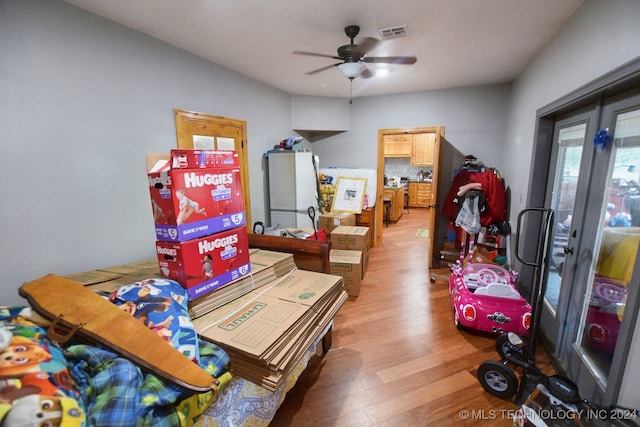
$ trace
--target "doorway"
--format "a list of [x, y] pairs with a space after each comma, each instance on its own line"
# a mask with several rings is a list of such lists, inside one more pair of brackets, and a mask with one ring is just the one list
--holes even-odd
[[246, 222], [251, 225], [251, 212], [250, 195], [246, 122], [241, 120], [183, 110], [175, 108], [175, 119], [178, 148], [218, 150], [235, 150], [238, 154]]
[[[637, 254], [640, 235], [640, 62], [635, 62], [600, 79], [539, 111], [528, 206], [552, 208], [556, 214], [551, 237], [553, 246], [548, 262], [549, 270], [545, 278], [547, 286], [544, 300], [541, 327], [545, 346], [554, 356], [558, 370], [568, 375], [578, 386], [583, 397], [603, 405], [619, 404], [624, 395], [623, 374], [637, 368], [632, 347], [640, 302], [640, 272]], [[530, 284], [535, 272], [523, 265], [521, 272], [522, 284]], [[535, 242], [536, 228], [524, 231], [523, 242]]]
[[[419, 200], [421, 208], [428, 210], [430, 220], [424, 225], [429, 241], [428, 249], [426, 254], [429, 268], [434, 267], [434, 244], [436, 240], [436, 231], [438, 227], [438, 193], [440, 170], [441, 147], [445, 130], [444, 126], [436, 126], [432, 127], [378, 129], [378, 161], [377, 168], [378, 174], [376, 212], [376, 240], [378, 244], [382, 242], [383, 226], [383, 196], [385, 185], [385, 155], [389, 155], [406, 160], [406, 170], [429, 170], [431, 179], [419, 182], [421, 193], [413, 195], [413, 200]], [[410, 177], [406, 177], [407, 181], [414, 180], [418, 184], [417, 172]], [[412, 200], [412, 195], [409, 191], [409, 199]], [[405, 185], [409, 186], [408, 181]]]

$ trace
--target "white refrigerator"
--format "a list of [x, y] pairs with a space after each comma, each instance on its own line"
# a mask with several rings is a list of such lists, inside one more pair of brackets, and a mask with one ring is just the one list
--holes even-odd
[[269, 202], [271, 227], [294, 228], [313, 227], [314, 225], [309, 214], [309, 207], [314, 207], [317, 216], [319, 214], [317, 192], [317, 178], [318, 158], [309, 151], [272, 151], [268, 152]]

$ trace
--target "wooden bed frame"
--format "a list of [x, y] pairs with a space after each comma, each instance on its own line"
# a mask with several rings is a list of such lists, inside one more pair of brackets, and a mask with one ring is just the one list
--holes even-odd
[[288, 253], [292, 253], [297, 267], [306, 270], [320, 272], [330, 274], [329, 254], [331, 247], [330, 241], [309, 240], [249, 233], [248, 238], [249, 247]]

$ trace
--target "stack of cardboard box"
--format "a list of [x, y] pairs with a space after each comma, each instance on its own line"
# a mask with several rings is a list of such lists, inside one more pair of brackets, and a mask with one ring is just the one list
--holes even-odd
[[297, 269], [289, 273], [194, 320], [194, 324], [200, 337], [221, 346], [231, 357], [230, 367], [232, 374], [243, 377], [271, 391], [276, 390], [289, 375], [297, 362], [310, 347], [322, 337], [331, 324], [333, 318], [349, 296], [343, 289], [343, 280], [339, 276]]
[[331, 274], [342, 276], [345, 284], [345, 288], [349, 296], [359, 296], [361, 280], [364, 279], [368, 267], [369, 259], [369, 227], [353, 226], [339, 226], [332, 230], [330, 238], [331, 243], [330, 262]]
[[170, 155], [147, 155], [148, 178], [156, 231], [156, 251], [159, 267], [162, 277], [177, 281], [186, 289], [190, 300], [194, 299], [223, 286], [250, 273], [250, 261], [238, 157], [236, 151], [186, 150], [171, 150]]

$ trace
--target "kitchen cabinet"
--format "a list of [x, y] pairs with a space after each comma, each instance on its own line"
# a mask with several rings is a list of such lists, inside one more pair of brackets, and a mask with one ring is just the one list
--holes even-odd
[[[405, 187], [395, 188], [389, 188], [385, 188], [383, 193], [385, 199], [389, 199], [391, 203], [390, 213], [389, 217], [390, 221], [395, 222], [399, 220], [403, 213], [404, 203], [404, 196], [406, 189]], [[386, 210], [383, 214], [386, 215]]]
[[411, 134], [394, 134], [390, 135], [383, 135], [383, 143], [384, 157], [411, 157], [413, 148], [413, 139]]
[[431, 190], [432, 182], [408, 182], [409, 206], [412, 207], [428, 207], [432, 204], [431, 201]]
[[413, 134], [412, 143], [411, 166], [433, 166], [435, 154], [436, 134], [434, 133], [421, 133], [417, 134]]

